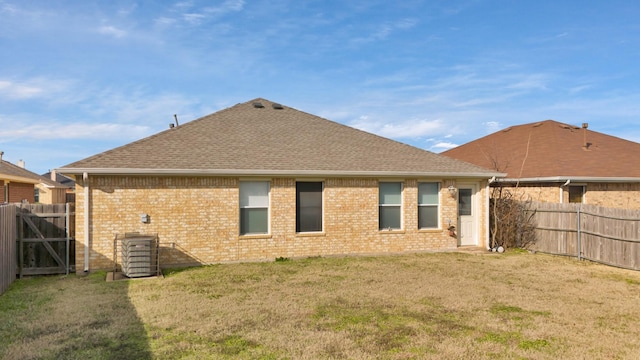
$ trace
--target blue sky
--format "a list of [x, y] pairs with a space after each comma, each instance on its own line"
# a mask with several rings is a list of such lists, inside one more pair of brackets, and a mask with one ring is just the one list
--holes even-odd
[[579, 126], [586, 121], [591, 129], [640, 143], [640, 3], [634, 0], [570, 1], [523, 0], [431, 1], [306, 1], [288, 0], [266, 1], [56, 1], [0, 0], [0, 147], [7, 161], [25, 160], [28, 170], [40, 173], [167, 129], [176, 113], [181, 124], [258, 96], [313, 114], [438, 153], [509, 126], [551, 119]]

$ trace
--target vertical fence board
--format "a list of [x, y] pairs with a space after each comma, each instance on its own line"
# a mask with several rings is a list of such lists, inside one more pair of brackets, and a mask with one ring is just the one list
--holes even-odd
[[0, 294], [4, 293], [16, 278], [16, 269], [17, 265], [16, 250], [16, 217], [17, 211], [15, 205], [0, 205]]
[[[578, 257], [614, 266], [636, 270], [640, 270], [640, 210], [634, 210], [606, 208], [593, 205], [581, 204], [531, 203], [531, 211], [536, 211], [533, 220], [536, 236], [536, 243], [532, 249], [541, 252]], [[581, 240], [578, 243], [578, 234]], [[580, 214], [578, 223], [578, 210]]]
[[75, 209], [75, 204], [22, 204], [18, 209], [18, 227], [19, 253], [18, 258], [20, 262], [19, 271], [20, 276], [29, 275], [69, 273], [71, 264], [75, 262], [75, 247], [74, 238], [75, 234], [73, 216]]

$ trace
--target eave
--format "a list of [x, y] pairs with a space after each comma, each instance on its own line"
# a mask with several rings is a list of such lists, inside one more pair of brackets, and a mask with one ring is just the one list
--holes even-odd
[[569, 183], [640, 183], [640, 177], [601, 177], [579, 176], [555, 176], [551, 177], [543, 177], [521, 178], [504, 178], [496, 179], [496, 182], [507, 183], [565, 183], [569, 180]]
[[0, 180], [5, 180], [16, 182], [32, 184], [38, 184], [41, 182], [38, 180], [32, 179], [24, 177], [8, 175], [4, 174], [0, 174]]
[[128, 175], [181, 176], [285, 176], [308, 177], [318, 177], [322, 176], [333, 177], [427, 177], [452, 178], [481, 179], [486, 179], [494, 177], [505, 176], [506, 174], [495, 172], [439, 172], [417, 171], [350, 171], [328, 170], [275, 170], [253, 169], [152, 169], [130, 168], [60, 168], [55, 170], [61, 174], [80, 175], [86, 173], [90, 175]]

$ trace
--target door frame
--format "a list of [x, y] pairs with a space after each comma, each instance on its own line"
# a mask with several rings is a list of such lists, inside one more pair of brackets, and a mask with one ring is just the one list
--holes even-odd
[[475, 182], [462, 182], [458, 184], [458, 197], [459, 195], [460, 189], [471, 189], [472, 193], [471, 197], [472, 205], [472, 227], [473, 231], [472, 238], [473, 240], [471, 244], [461, 245], [461, 238], [462, 230], [461, 221], [459, 213], [458, 203], [459, 199], [456, 197], [456, 213], [458, 226], [458, 230], [459, 234], [458, 239], [457, 246], [478, 246], [480, 237], [479, 238], [480, 225], [479, 218], [481, 206], [480, 201], [480, 184]]

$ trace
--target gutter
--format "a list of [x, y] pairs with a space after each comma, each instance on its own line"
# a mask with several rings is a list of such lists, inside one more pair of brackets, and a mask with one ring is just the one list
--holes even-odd
[[84, 208], [84, 240], [85, 244], [84, 249], [84, 271], [86, 274], [89, 270], [89, 243], [90, 239], [89, 232], [89, 220], [90, 196], [88, 178], [88, 172], [85, 172], [81, 175], [83, 176], [84, 194], [85, 201]]
[[55, 170], [60, 173], [79, 175], [80, 174], [91, 173], [95, 175], [162, 175], [166, 176], [171, 175], [208, 176], [301, 176], [364, 177], [431, 177], [454, 178], [486, 178], [506, 176], [504, 173], [492, 172], [429, 172], [395, 171], [350, 171], [328, 170], [275, 170], [253, 169], [154, 169], [132, 168], [61, 168]]
[[0, 179], [11, 181], [24, 183], [36, 185], [40, 183], [40, 180], [36, 180], [29, 178], [18, 176], [14, 176], [6, 174], [0, 174]]
[[577, 176], [559, 176], [555, 177], [544, 177], [522, 178], [500, 178], [495, 180], [495, 182], [504, 183], [513, 183], [517, 182], [524, 183], [522, 182], [529, 183], [547, 182], [566, 183], [594, 182], [611, 183], [633, 183], [637, 182], [640, 183], [640, 177], [599, 177]]

